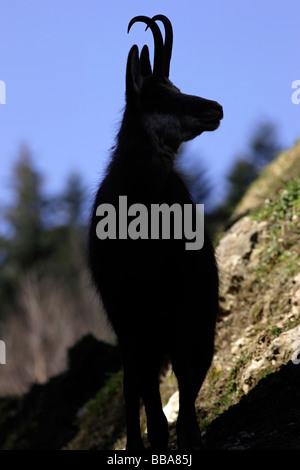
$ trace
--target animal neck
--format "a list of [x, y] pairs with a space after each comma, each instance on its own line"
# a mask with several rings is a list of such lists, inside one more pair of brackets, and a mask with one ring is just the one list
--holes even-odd
[[162, 168], [169, 171], [173, 169], [176, 152], [173, 148], [164, 143], [163, 138], [158, 131], [157, 133], [152, 131], [144, 120], [130, 112], [126, 109], [124, 113], [123, 119], [118, 136], [118, 144], [117, 146], [119, 158], [124, 159], [128, 162], [134, 162], [138, 167], [141, 165], [145, 167], [154, 165], [155, 163]]

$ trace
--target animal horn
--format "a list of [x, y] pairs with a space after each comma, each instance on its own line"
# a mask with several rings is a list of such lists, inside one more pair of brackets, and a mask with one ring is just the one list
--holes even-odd
[[164, 54], [164, 75], [169, 78], [170, 62], [172, 53], [173, 39], [173, 30], [172, 25], [170, 21], [166, 16], [160, 14], [153, 16], [152, 20], [156, 21], [157, 20], [161, 21], [163, 23], [165, 30]]
[[154, 38], [154, 45], [155, 49], [154, 56], [153, 75], [160, 76], [164, 75], [164, 51], [163, 40], [162, 35], [160, 29], [157, 24], [153, 20], [148, 17], [144, 16], [136, 16], [129, 22], [128, 29], [128, 33], [134, 23], [139, 22], [143, 22], [147, 24], [147, 27], [150, 27]]

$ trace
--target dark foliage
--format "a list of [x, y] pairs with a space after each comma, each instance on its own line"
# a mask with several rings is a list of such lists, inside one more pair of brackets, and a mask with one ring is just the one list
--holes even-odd
[[109, 373], [118, 371], [121, 365], [119, 349], [115, 347], [97, 340], [91, 335], [87, 335], [70, 349], [68, 358], [69, 366], [67, 371], [52, 378], [44, 385], [33, 385], [29, 392], [21, 397], [9, 397], [0, 399], [0, 448], [12, 450], [59, 450], [73, 438], [78, 430], [76, 424], [76, 414], [85, 403], [94, 396], [97, 391], [103, 386]]

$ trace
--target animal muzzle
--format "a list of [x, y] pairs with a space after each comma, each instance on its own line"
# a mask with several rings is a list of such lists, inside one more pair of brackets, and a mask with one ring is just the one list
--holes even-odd
[[206, 130], [210, 131], [211, 130], [215, 130], [218, 128], [223, 117], [223, 110], [222, 106], [218, 103], [214, 101], [210, 101], [205, 108], [201, 112], [199, 117], [201, 122], [204, 126]]
[[222, 106], [218, 103], [214, 101], [210, 101], [208, 105], [202, 110], [200, 118], [201, 120], [209, 122], [212, 121], [220, 121], [223, 117], [223, 110]]

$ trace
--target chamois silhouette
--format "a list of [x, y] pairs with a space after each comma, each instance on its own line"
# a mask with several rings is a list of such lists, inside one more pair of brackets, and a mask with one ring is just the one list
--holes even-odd
[[[186, 236], [179, 238], [171, 230], [169, 239], [145, 237], [135, 238], [100, 236], [96, 233], [99, 220], [98, 205], [109, 204], [119, 211], [119, 196], [127, 196], [127, 205], [142, 204], [149, 209], [154, 204], [179, 204], [183, 210], [186, 204], [191, 205], [195, 219], [196, 210], [186, 185], [174, 169], [174, 159], [181, 143], [194, 138], [203, 132], [216, 130], [223, 116], [222, 108], [217, 102], [181, 93], [169, 80], [169, 69], [172, 50], [173, 35], [171, 22], [164, 15], [157, 15], [152, 18], [138, 16], [129, 21], [128, 32], [135, 22], [144, 22], [151, 29], [154, 39], [154, 56], [153, 71], [150, 63], [148, 46], [144, 46], [140, 55], [136, 44], [131, 49], [128, 56], [126, 75], [126, 106], [117, 139], [106, 174], [98, 190], [92, 212], [89, 235], [89, 263], [93, 279], [101, 297], [109, 319], [117, 335], [122, 354], [124, 369], [124, 391], [127, 426], [127, 449], [143, 449], [140, 427], [140, 397], [145, 405], [149, 443], [152, 449], [168, 449], [168, 422], [163, 412], [159, 388], [160, 372], [167, 363], [171, 363], [178, 382], [180, 408], [177, 423], [177, 440], [179, 449], [201, 449], [201, 439], [195, 411], [195, 401], [212, 359], [213, 352], [215, 321], [218, 308], [218, 274], [212, 244], [205, 232], [202, 250], [185, 249]], [[165, 42], [156, 22], [162, 21], [165, 31]], [[117, 217], [116, 227], [121, 226]]]

